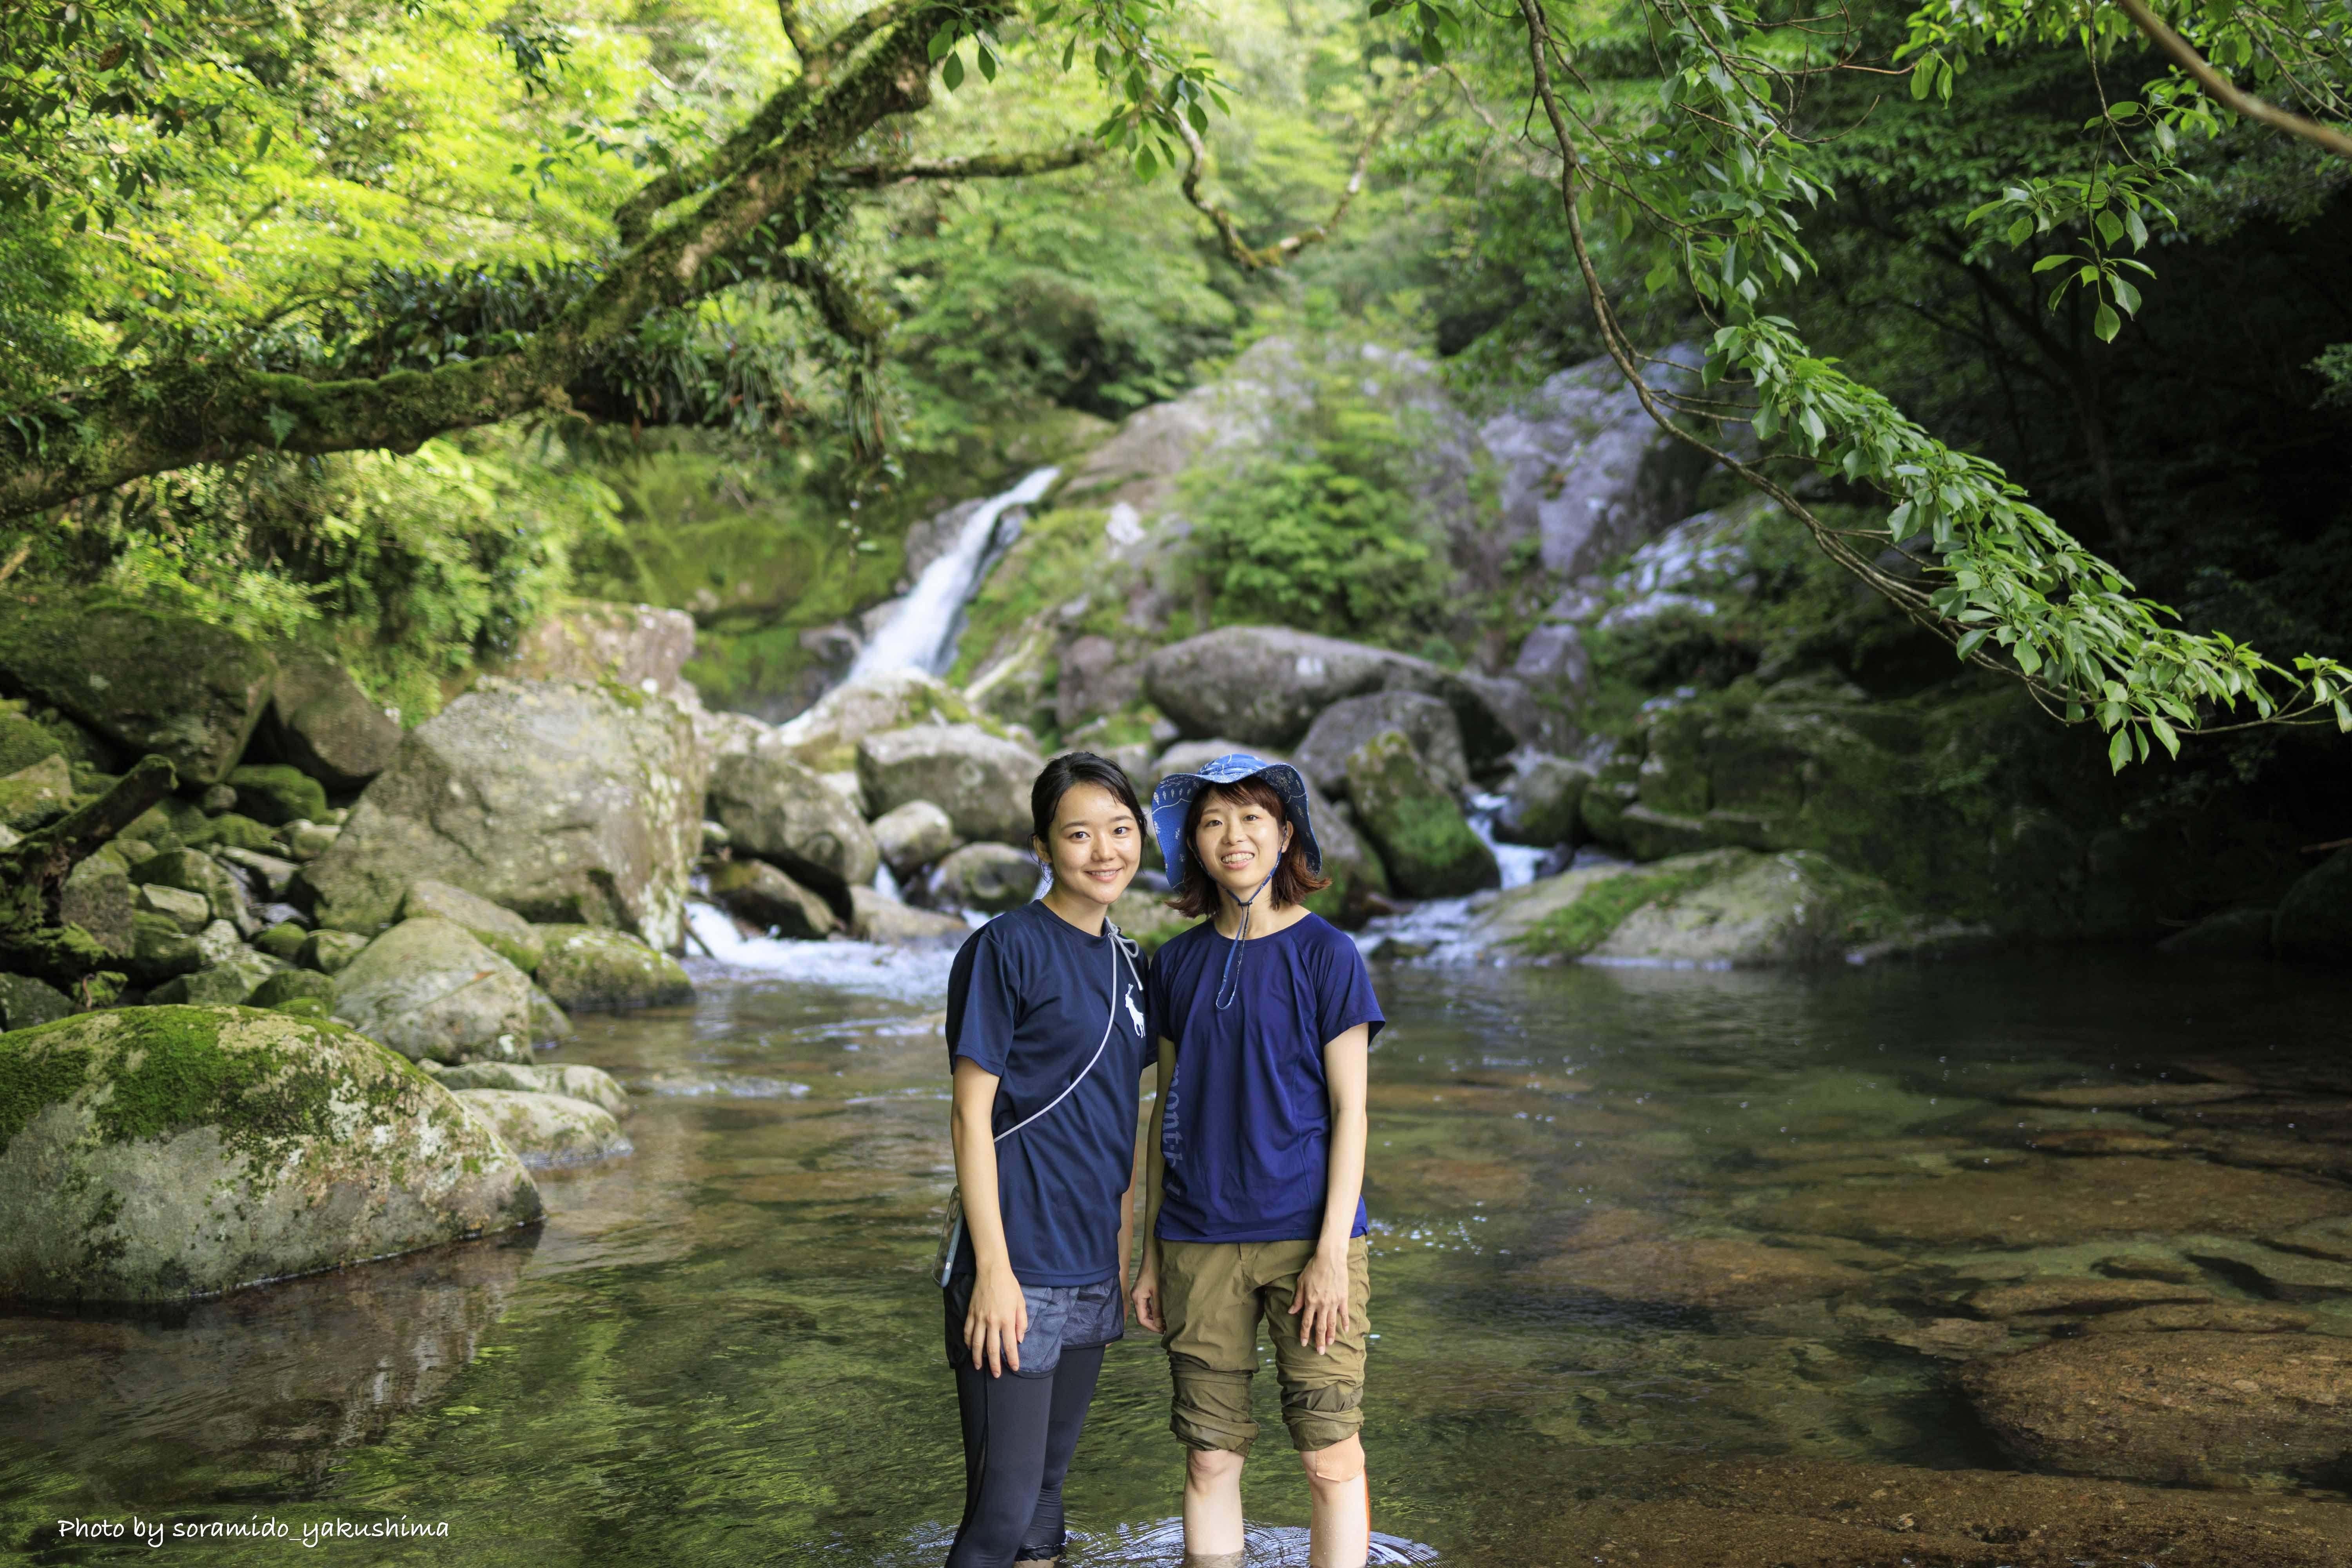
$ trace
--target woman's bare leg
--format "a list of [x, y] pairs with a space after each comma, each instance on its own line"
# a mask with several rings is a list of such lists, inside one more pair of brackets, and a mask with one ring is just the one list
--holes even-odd
[[[1338, 1443], [1300, 1454], [1312, 1493], [1309, 1568], [1363, 1568], [1369, 1554], [1369, 1502], [1364, 1455], [1360, 1437], [1351, 1436]], [[1238, 1490], [1235, 1487], [1236, 1515], [1238, 1519]]]
[[1244, 1455], [1231, 1451], [1188, 1449], [1183, 1503], [1183, 1521], [1186, 1568], [1241, 1568], [1244, 1545], [1240, 1479], [1244, 1463]]

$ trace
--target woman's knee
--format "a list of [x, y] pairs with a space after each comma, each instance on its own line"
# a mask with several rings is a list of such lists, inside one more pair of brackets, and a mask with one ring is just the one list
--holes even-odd
[[1364, 1453], [1359, 1437], [1350, 1436], [1327, 1447], [1302, 1452], [1300, 1457], [1310, 1483], [1318, 1487], [1346, 1485], [1363, 1477], [1365, 1468]]
[[1220, 1482], [1239, 1476], [1246, 1458], [1243, 1453], [1230, 1450], [1192, 1448], [1187, 1450], [1187, 1473], [1189, 1480], [1203, 1484]]

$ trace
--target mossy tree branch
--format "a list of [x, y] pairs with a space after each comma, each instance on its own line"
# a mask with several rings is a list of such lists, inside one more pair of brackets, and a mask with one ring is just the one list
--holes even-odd
[[119, 961], [79, 926], [60, 923], [61, 894], [66, 880], [75, 868], [168, 794], [177, 783], [173, 764], [161, 756], [148, 755], [101, 796], [0, 851], [0, 964], [68, 989]]

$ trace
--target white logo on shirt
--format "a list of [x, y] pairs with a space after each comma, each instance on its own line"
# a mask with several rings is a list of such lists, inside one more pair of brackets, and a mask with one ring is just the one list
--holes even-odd
[[1144, 1016], [1137, 1006], [1133, 991], [1123, 993], [1122, 997], [1132, 1023], [1132, 1032], [1139, 1037], [1144, 1035], [1146, 1028]]

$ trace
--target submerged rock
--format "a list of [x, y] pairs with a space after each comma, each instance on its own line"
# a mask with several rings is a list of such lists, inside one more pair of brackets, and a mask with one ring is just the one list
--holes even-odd
[[955, 851], [940, 861], [930, 875], [930, 898], [935, 904], [1001, 914], [1034, 899], [1044, 873], [1034, 855], [1001, 843], [974, 843]]
[[2330, 1477], [2352, 1458], [2352, 1400], [2344, 1394], [2352, 1369], [2352, 1343], [2328, 1335], [2185, 1332], [2100, 1334], [2063, 1341], [1970, 1368], [1962, 1383], [1978, 1413], [2018, 1458], [2032, 1467], [2073, 1473], [2188, 1486], [2241, 1486], [2247, 1476]]
[[1213, 631], [1159, 649], [1144, 664], [1144, 685], [1151, 699], [1188, 736], [1230, 736], [1252, 746], [1290, 746], [1303, 737], [1318, 715], [1341, 700], [1383, 691], [1417, 692], [1442, 700], [1454, 712], [1471, 766], [1507, 754], [1517, 742], [1507, 722], [1473, 682], [1425, 660], [1380, 648], [1281, 627], [1237, 626]]
[[335, 1014], [404, 1056], [454, 1062], [471, 1057], [527, 1060], [531, 1042], [530, 979], [455, 923], [436, 918], [404, 921], [373, 941], [332, 978]]
[[1870, 1275], [1818, 1252], [1769, 1246], [1748, 1239], [1711, 1237], [1627, 1241], [1570, 1252], [1538, 1264], [1527, 1276], [1548, 1284], [1586, 1290], [1618, 1300], [1659, 1302], [1688, 1308], [1748, 1309], [1858, 1293], [1869, 1287]]
[[1378, 848], [1381, 864], [1395, 889], [1414, 898], [1447, 898], [1500, 885], [1500, 873], [1493, 851], [1472, 832], [1456, 801], [1402, 731], [1391, 729], [1364, 742], [1347, 760], [1351, 799], [1358, 823]]
[[760, 860], [738, 860], [720, 865], [709, 874], [708, 884], [711, 899], [746, 925], [787, 938], [820, 940], [838, 930], [841, 923], [829, 902], [774, 867]]
[[867, 735], [858, 742], [856, 766], [867, 813], [876, 817], [913, 801], [931, 801], [947, 813], [958, 833], [968, 839], [1025, 846], [1031, 836], [1030, 791], [1045, 762], [1025, 746], [991, 735], [975, 724], [924, 725]]
[[532, 920], [614, 926], [667, 948], [680, 940], [687, 884], [698, 847], [707, 760], [686, 711], [660, 698], [589, 686], [486, 679], [406, 736], [389, 768], [369, 787], [330, 850], [303, 868], [323, 924], [370, 932], [393, 921], [410, 885], [421, 877], [445, 881]]
[[816, 772], [795, 760], [779, 732], [752, 720], [731, 715], [714, 731], [719, 737], [709, 786], [708, 811], [726, 831], [732, 852], [772, 862], [798, 880], [837, 897], [850, 886], [871, 882], [880, 858], [875, 837], [856, 808], [828, 785]]
[[544, 937], [539, 929], [517, 914], [447, 883], [423, 878], [410, 885], [400, 908], [400, 920], [436, 919], [452, 922], [525, 973], [537, 970], [543, 955]]
[[163, 1301], [340, 1266], [536, 1221], [540, 1194], [519, 1162], [446, 1089], [383, 1047], [344, 1026], [245, 1008], [147, 1007], [93, 1013], [0, 1038], [0, 1077], [21, 1087], [0, 1110], [0, 1297], [57, 1300]]
[[1457, 795], [1469, 785], [1469, 771], [1463, 749], [1460, 726], [1449, 706], [1436, 698], [1412, 691], [1387, 691], [1337, 701], [1318, 715], [1292, 753], [1292, 762], [1327, 795], [1344, 795], [1348, 793], [1348, 760], [1360, 746], [1391, 729], [1404, 734], [1439, 787]]
[[963, 843], [948, 814], [929, 800], [912, 800], [879, 816], [869, 826], [882, 859], [902, 880], [955, 850]]
[[529, 1167], [545, 1167], [593, 1163], [634, 1152], [612, 1113], [595, 1103], [554, 1093], [486, 1088], [454, 1090]]
[[625, 934], [601, 927], [579, 925], [550, 925], [541, 928], [546, 952], [537, 973], [540, 984], [557, 1005], [569, 1011], [613, 1011], [691, 1003], [694, 994], [691, 981], [675, 959]]

